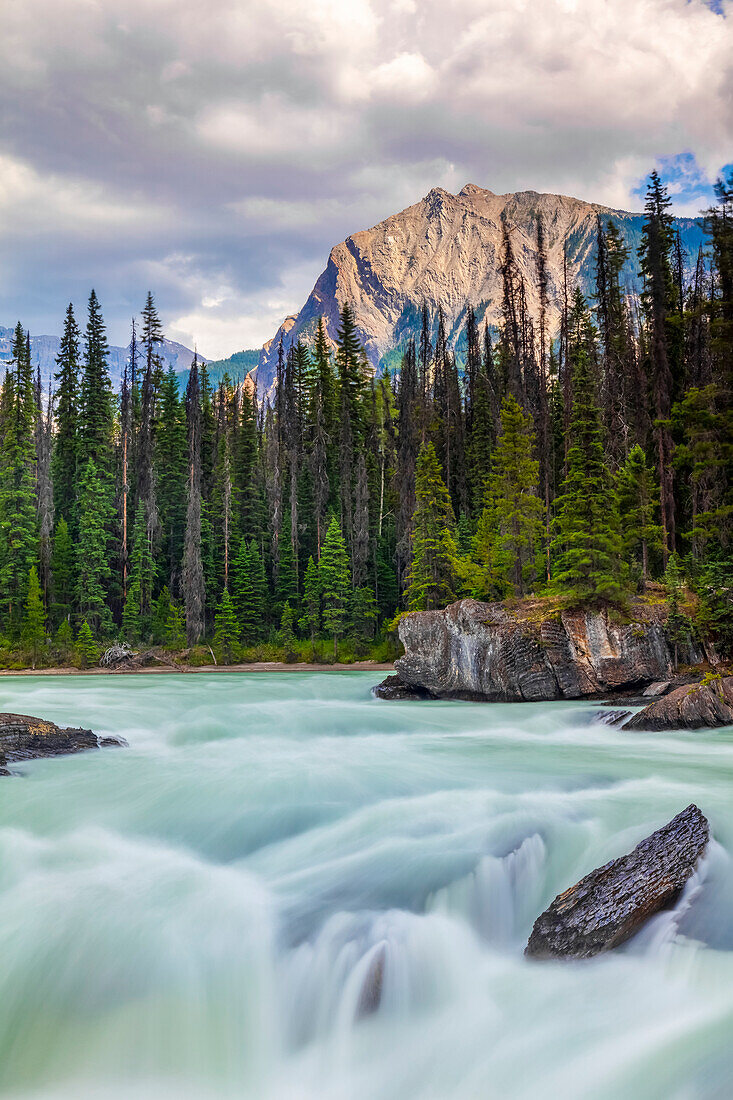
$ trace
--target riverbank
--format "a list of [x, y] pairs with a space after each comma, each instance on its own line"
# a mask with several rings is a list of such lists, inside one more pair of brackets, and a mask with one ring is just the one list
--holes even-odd
[[8, 670], [0, 670], [0, 677], [114, 675], [128, 675], [220, 673], [263, 672], [326, 672], [359, 671], [390, 672], [394, 670], [394, 663], [379, 663], [371, 661], [356, 661], [351, 663], [313, 664], [302, 662], [287, 663], [283, 662], [261, 662], [231, 665], [180, 666], [164, 665], [159, 666], [106, 668], [98, 667], [82, 669], [71, 666], [36, 669]]

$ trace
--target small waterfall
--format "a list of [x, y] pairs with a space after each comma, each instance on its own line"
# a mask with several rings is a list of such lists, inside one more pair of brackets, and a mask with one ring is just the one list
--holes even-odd
[[453, 914], [464, 918], [484, 941], [495, 947], [507, 947], [526, 937], [528, 928], [538, 912], [545, 880], [546, 847], [541, 836], [536, 833], [525, 838], [517, 848], [503, 857], [485, 856], [472, 873], [436, 892], [428, 901], [428, 911]]

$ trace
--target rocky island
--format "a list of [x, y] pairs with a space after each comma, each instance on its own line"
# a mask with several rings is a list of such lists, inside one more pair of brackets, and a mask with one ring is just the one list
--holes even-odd
[[[418, 612], [402, 617], [398, 630], [406, 653], [394, 663], [397, 681], [385, 682], [384, 698], [404, 697], [410, 691], [432, 697], [496, 701], [538, 701], [583, 698], [672, 678], [673, 657], [664, 632], [664, 609], [639, 603], [630, 621], [615, 621], [606, 611], [564, 610], [521, 615], [505, 603], [487, 603], [465, 598], [442, 610]], [[382, 697], [382, 684], [374, 692]]]
[[62, 728], [52, 722], [35, 717], [11, 713], [0, 713], [0, 775], [9, 775], [8, 765], [13, 763], [86, 751], [108, 746], [123, 746], [127, 743], [121, 738], [113, 737], [100, 737], [90, 730], [81, 728]]

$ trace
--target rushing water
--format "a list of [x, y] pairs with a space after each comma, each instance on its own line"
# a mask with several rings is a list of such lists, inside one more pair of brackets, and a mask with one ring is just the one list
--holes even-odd
[[[667, 735], [625, 733], [598, 723], [593, 704], [506, 705], [384, 703], [369, 697], [374, 674], [273, 674], [3, 679], [0, 683], [0, 707], [126, 736], [130, 747], [23, 765], [21, 778], [0, 780], [0, 1096], [73, 1100], [253, 1098], [261, 1100], [459, 1100], [469, 1098], [722, 1100], [733, 1095], [733, 730]], [[658, 916], [626, 948], [587, 963], [531, 963], [522, 954], [533, 920], [555, 894], [594, 867], [624, 852], [694, 799], [710, 819], [716, 843], [675, 910]]]

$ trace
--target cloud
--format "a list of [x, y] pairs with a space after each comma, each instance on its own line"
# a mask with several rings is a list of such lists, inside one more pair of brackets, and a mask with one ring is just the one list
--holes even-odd
[[11, 0], [4, 14], [4, 61], [0, 71], [0, 225], [6, 252], [0, 277], [8, 323], [20, 316], [35, 332], [58, 330], [67, 300], [83, 303], [92, 284], [100, 292], [113, 339], [123, 343], [130, 315], [152, 285], [170, 334], [197, 341], [204, 355], [216, 355], [269, 338], [281, 317], [301, 305], [335, 242], [417, 200], [436, 184], [456, 191], [468, 180], [501, 192], [525, 188], [568, 193], [622, 207], [640, 208], [639, 182], [655, 164], [668, 179], [682, 213], [709, 202], [709, 183], [731, 157], [733, 135], [733, 0], [456, 0], [450, 5], [426, 0], [141, 0]]

